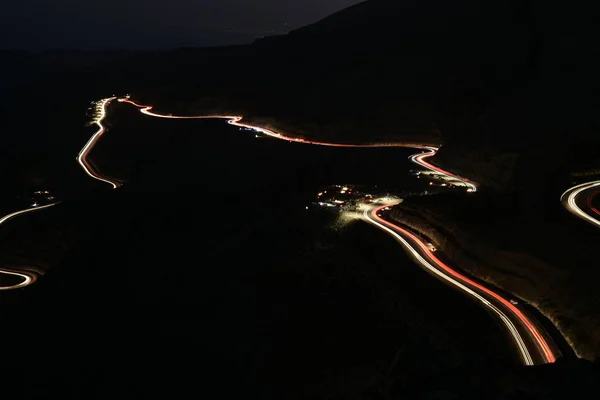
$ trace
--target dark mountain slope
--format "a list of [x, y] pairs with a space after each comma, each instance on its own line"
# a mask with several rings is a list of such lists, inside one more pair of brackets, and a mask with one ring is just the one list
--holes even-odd
[[238, 112], [255, 121], [268, 124], [291, 133], [337, 141], [422, 140], [445, 145], [435, 161], [496, 189], [518, 187], [531, 179], [517, 172], [533, 171], [542, 186], [554, 185], [582, 146], [586, 148], [597, 134], [599, 124], [595, 111], [598, 107], [598, 50], [594, 43], [598, 30], [593, 23], [596, 13], [591, 4], [583, 8], [572, 5], [557, 6], [537, 0], [500, 2], [426, 0], [422, 1], [368, 0], [287, 35], [261, 39], [248, 46], [151, 52], [57, 77], [53, 82], [37, 82], [11, 98], [11, 102], [28, 102], [38, 94], [37, 100], [46, 101], [58, 92], [69, 93], [71, 101], [129, 92], [139, 101], [151, 103], [166, 111], [195, 114], [206, 111]]
[[[452, 159], [451, 149], [468, 156], [472, 149], [493, 148], [481, 158], [494, 158], [506, 152], [528, 156], [532, 145], [542, 140], [554, 147], [571, 144], [573, 136], [564, 134], [571, 124], [586, 125], [577, 132], [584, 138], [589, 135], [591, 120], [582, 121], [577, 110], [592, 110], [592, 89], [596, 83], [586, 20], [569, 18], [585, 11], [559, 8], [535, 1], [494, 3], [465, 0], [450, 3], [432, 0], [419, 2], [371, 0], [346, 9], [319, 22], [286, 35], [263, 39], [228, 56], [209, 60], [192, 76], [179, 72], [178, 84], [167, 79], [139, 93], [142, 97], [169, 108], [179, 101], [182, 110], [190, 112], [210, 104], [274, 122], [286, 130], [343, 141], [353, 139], [368, 141], [393, 133], [400, 138], [408, 133], [441, 134], [449, 150], [443, 151], [440, 160], [450, 167], [454, 163], [474, 177], [499, 188], [512, 184], [505, 179], [507, 166], [481, 168], [480, 160]], [[588, 83], [588, 87], [570, 85], [574, 80]], [[489, 171], [487, 176], [477, 176], [477, 170]], [[502, 179], [495, 175], [498, 169], [502, 170]], [[548, 138], [547, 129], [555, 132]]]

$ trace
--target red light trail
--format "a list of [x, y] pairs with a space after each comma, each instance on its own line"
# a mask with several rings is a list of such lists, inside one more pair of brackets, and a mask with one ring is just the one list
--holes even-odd
[[425, 144], [415, 143], [383, 143], [361, 144], [330, 143], [317, 141], [313, 141], [284, 135], [271, 130], [247, 124], [241, 122], [243, 118], [242, 116], [214, 115], [188, 116], [176, 116], [152, 112], [153, 106], [142, 105], [134, 102], [127, 98], [120, 98], [118, 102], [125, 102], [131, 104], [140, 109], [143, 114], [153, 117], [171, 119], [227, 119], [229, 124], [240, 127], [251, 129], [271, 137], [292, 142], [324, 146], [335, 147], [363, 148], [376, 147], [399, 147], [416, 148], [428, 151], [425, 153], [421, 153], [411, 156], [411, 160], [417, 164], [427, 169], [460, 181], [469, 187], [471, 191], [476, 191], [478, 187], [476, 183], [445, 170], [429, 163], [425, 159], [433, 156], [437, 153], [438, 148]]
[[[535, 363], [528, 346], [515, 322], [525, 330], [537, 349], [543, 362], [550, 363], [556, 361], [556, 356], [547, 341], [539, 330], [521, 310], [497, 293], [451, 268], [432, 253], [426, 244], [409, 231], [379, 217], [377, 213], [384, 208], [397, 204], [388, 204], [372, 209], [370, 213], [365, 212], [364, 216], [366, 220], [391, 234], [402, 242], [405, 246], [422, 265], [442, 279], [476, 298], [497, 315], [505, 325], [513, 338], [519, 350], [524, 363], [531, 366]], [[413, 155], [409, 158], [417, 164], [437, 173], [462, 182], [469, 187], [469, 191], [476, 191], [478, 185], [470, 180], [456, 175], [432, 164], [425, 160], [436, 154], [438, 148], [426, 144], [404, 143], [347, 144], [341, 143], [328, 143], [287, 136], [271, 130], [242, 123], [242, 116], [219, 115], [177, 116], [152, 112], [153, 107], [139, 104], [125, 98], [117, 101], [128, 103], [140, 109], [143, 114], [153, 117], [171, 119], [226, 119], [229, 124], [236, 126], [250, 129], [275, 138], [292, 142], [335, 147], [352, 147], [356, 148], [381, 147], [408, 147], [426, 150], [426, 152]], [[416, 244], [416, 248], [409, 243]]]
[[[364, 212], [364, 218], [391, 234], [402, 242], [422, 266], [466, 293], [476, 298], [498, 315], [507, 327], [509, 332], [520, 350], [523, 361], [529, 365], [535, 364], [527, 347], [518, 330], [510, 320], [517, 320], [526, 330], [535, 343], [546, 363], [552, 363], [556, 361], [556, 356], [546, 340], [537, 328], [521, 310], [500, 295], [455, 270], [439, 259], [421, 239], [411, 232], [380, 217], [378, 213], [385, 208], [399, 204], [397, 203], [383, 205]], [[513, 318], [509, 318], [504, 312], [484, 298], [497, 302], [511, 314]], [[416, 249], [411, 243], [416, 244]], [[444, 276], [440, 275], [440, 271]]]

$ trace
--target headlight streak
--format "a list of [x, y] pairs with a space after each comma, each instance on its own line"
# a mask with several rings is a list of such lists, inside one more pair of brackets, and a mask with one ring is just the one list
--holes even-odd
[[[467, 287], [465, 283], [493, 298], [509, 310], [513, 316], [519, 320], [527, 331], [538, 348], [541, 356], [548, 363], [556, 362], [556, 357], [545, 340], [530, 320], [517, 308], [507, 300], [489, 289], [475, 282], [453, 270], [442, 262], [428, 249], [426, 244], [422, 242], [411, 233], [378, 217], [376, 213], [386, 206], [398, 204], [387, 204], [373, 210], [370, 218], [366, 210], [364, 215], [366, 220], [389, 233], [401, 242], [424, 268], [468, 294], [474, 297], [491, 310], [503, 322], [518, 348], [521, 358], [526, 365], [533, 365], [534, 361], [528, 348], [519, 331], [509, 317], [500, 309], [471, 288]], [[300, 138], [289, 137], [267, 129], [241, 123], [242, 116], [213, 115], [193, 116], [177, 116], [161, 114], [151, 111], [153, 107], [135, 103], [127, 98], [122, 98], [117, 101], [129, 103], [140, 109], [141, 113], [153, 117], [169, 119], [226, 119], [229, 124], [244, 128], [248, 128], [268, 136], [292, 142], [335, 147], [350, 147], [357, 148], [380, 147], [407, 147], [425, 150], [426, 152], [410, 156], [411, 161], [427, 169], [448, 177], [462, 182], [474, 193], [479, 185], [472, 181], [430, 164], [425, 159], [435, 155], [438, 148], [426, 144], [406, 143], [348, 144], [330, 143], [311, 141]], [[392, 230], [396, 229], [415, 242], [428, 257], [437, 264], [439, 268], [437, 268], [430, 263], [398, 233]], [[393, 229], [385, 225], [392, 225]]]
[[138, 104], [126, 98], [121, 98], [117, 101], [129, 103], [139, 108], [142, 113], [146, 115], [160, 118], [173, 119], [227, 119], [229, 124], [244, 128], [248, 128], [274, 138], [285, 140], [292, 142], [333, 147], [367, 148], [372, 147], [406, 147], [427, 150], [427, 152], [416, 154], [410, 157], [411, 161], [425, 168], [453, 179], [459, 180], [472, 189], [473, 192], [477, 190], [477, 184], [467, 179], [435, 166], [423, 160], [433, 156], [437, 153], [438, 148], [426, 144], [410, 143], [386, 143], [364, 144], [346, 144], [311, 141], [300, 138], [285, 136], [279, 133], [266, 129], [246, 124], [239, 122], [244, 118], [240, 116], [211, 115], [197, 116], [175, 116], [156, 113], [151, 111], [154, 106], [149, 106]]
[[[12, 269], [0, 268], [0, 273], [6, 275], [17, 276], [23, 279], [23, 281], [17, 284], [8, 286], [0, 286], [0, 290], [10, 290], [22, 288], [32, 284], [37, 280], [37, 275], [31, 272], [18, 271]], [[23, 214], [36, 211], [54, 206], [59, 203], [54, 203], [46, 205], [40, 206], [17, 211], [0, 218], [0, 225], [11, 219]]]
[[[579, 194], [584, 191], [590, 189], [600, 186], [600, 181], [594, 181], [577, 185], [571, 188], [564, 192], [561, 196], [561, 200], [567, 209], [569, 211], [575, 215], [592, 224], [600, 227], [600, 221], [592, 216], [583, 211], [576, 203], [576, 200]], [[591, 203], [591, 199], [588, 199], [588, 206], [590, 206], [591, 210], [597, 213], [597, 211]]]
[[93, 122], [98, 126], [98, 130], [94, 133], [82, 149], [77, 157], [78, 162], [84, 170], [86, 174], [95, 179], [110, 184], [115, 189], [122, 185], [120, 182], [111, 180], [103, 176], [99, 173], [96, 170], [89, 162], [87, 158], [89, 154], [106, 129], [102, 124], [102, 122], [106, 116], [106, 108], [110, 102], [117, 97], [110, 97], [102, 100], [98, 102], [100, 106], [100, 114]]
[[438, 167], [435, 166], [425, 161], [425, 158], [429, 158], [435, 155], [438, 149], [434, 147], [425, 147], [424, 149], [429, 151], [424, 153], [412, 155], [408, 158], [413, 162], [425, 168], [438, 173], [460, 181], [462, 182], [470, 188], [472, 193], [477, 191], [477, 184], [465, 178], [458, 176]]
[[[556, 357], [547, 342], [534, 325], [521, 311], [508, 301], [496, 293], [452, 269], [436, 257], [429, 249], [426, 243], [410, 232], [379, 217], [377, 213], [385, 207], [399, 204], [394, 203], [363, 211], [364, 218], [372, 224], [387, 232], [401, 242], [416, 260], [426, 269], [442, 279], [454, 285], [468, 294], [476, 298], [500, 318], [513, 338], [523, 361], [527, 365], [534, 365], [533, 359], [529, 350], [517, 328], [508, 316], [501, 310], [487, 300], [480, 294], [465, 285], [466, 283], [498, 301], [511, 312], [529, 333], [547, 364], [556, 362]], [[426, 254], [428, 258], [436, 264], [437, 268], [425, 259], [404, 237], [417, 244], [420, 251]]]
[[[101, 176], [89, 162], [87, 159], [89, 153], [105, 131], [105, 127], [101, 124], [106, 115], [106, 108], [110, 102], [117, 97], [112, 97], [104, 99], [97, 103], [96, 107], [100, 110], [100, 114], [93, 122], [99, 127], [82, 149], [77, 157], [78, 162], [89, 176], [100, 181], [110, 184], [115, 189], [121, 185], [120, 182], [110, 180]], [[24, 280], [16, 285], [4, 286], [0, 286], [0, 290], [9, 290], [22, 288], [31, 284], [37, 280], [37, 275], [31, 272], [26, 272], [3, 268], [0, 268], [0, 273], [13, 276], [18, 276]], [[40, 210], [51, 207], [60, 202], [44, 205], [17, 211], [0, 218], [0, 225], [5, 222], [20, 215], [31, 212]]]

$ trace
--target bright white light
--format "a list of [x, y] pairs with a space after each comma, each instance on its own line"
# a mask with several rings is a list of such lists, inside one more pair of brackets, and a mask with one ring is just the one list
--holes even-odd
[[[178, 116], [166, 115], [152, 112], [152, 106], [139, 105], [128, 99], [119, 99], [120, 102], [127, 102], [139, 108], [143, 114], [159, 118], [180, 119], [207, 119], [214, 118], [227, 119], [227, 123], [240, 127], [251, 128], [268, 136], [293, 142], [327, 146], [339, 147], [410, 147], [422, 149], [426, 152], [410, 156], [413, 162], [433, 172], [452, 179], [460, 181], [468, 187], [467, 192], [477, 192], [477, 185], [469, 180], [446, 171], [427, 162], [426, 159], [435, 155], [438, 149], [427, 145], [411, 143], [384, 143], [357, 145], [353, 144], [339, 144], [311, 141], [300, 138], [289, 137], [270, 130], [241, 123], [242, 116], [211, 115], [197, 116]], [[455, 272], [443, 271], [435, 267], [428, 261], [406, 240], [397, 232], [372, 218], [369, 217], [365, 210], [365, 218], [375, 225], [386, 231], [399, 240], [423, 266], [436, 275], [476, 298], [480, 301], [500, 318], [507, 328], [514, 339], [526, 364], [534, 364], [526, 344], [521, 337], [519, 332], [513, 323], [504, 312], [492, 304], [480, 294], [461, 283], [459, 278], [461, 275]], [[509, 302], [484, 287], [478, 285], [478, 290], [492, 296], [513, 313], [516, 319], [520, 319], [530, 332], [533, 339], [539, 346], [547, 361], [552, 362], [555, 358], [545, 341], [522, 313]], [[437, 260], [424, 243], [418, 242], [418, 239], [411, 238], [431, 260]], [[336, 207], [332, 204], [320, 202], [321, 206]]]
[[101, 100], [100, 105], [100, 114], [93, 123], [97, 125], [98, 129], [92, 136], [82, 149], [77, 157], [77, 161], [89, 176], [97, 180], [110, 184], [115, 189], [121, 185], [119, 182], [110, 180], [110, 179], [103, 177], [97, 172], [94, 169], [87, 159], [90, 152], [105, 131], [105, 127], [101, 124], [106, 115], [106, 108], [111, 101], [115, 99], [115, 97], [105, 99]]
[[579, 195], [584, 191], [590, 189], [600, 186], [600, 181], [593, 181], [574, 186], [563, 193], [560, 200], [564, 202], [564, 198], [567, 197], [567, 201], [565, 206], [570, 212], [588, 222], [596, 226], [600, 226], [600, 221], [594, 217], [586, 213], [577, 205], [576, 200]]
[[[528, 348], [519, 331], [511, 320], [504, 312], [489, 301], [481, 294], [466, 285], [476, 285], [477, 289], [499, 301], [513, 313], [512, 317], [521, 321], [539, 347], [541, 353], [547, 362], [554, 362], [556, 358], [550, 349], [547, 343], [534, 326], [520, 310], [494, 292], [468, 279], [439, 261], [428, 247], [428, 244], [422, 241], [416, 236], [393, 224], [378, 217], [376, 218], [379, 208], [365, 209], [363, 213], [363, 219], [385, 231], [397, 239], [409, 252], [418, 263], [439, 278], [453, 285], [478, 300], [500, 318], [513, 338], [525, 365], [534, 365], [533, 359]], [[421, 253], [425, 254], [429, 259], [428, 261]], [[432, 262], [438, 263], [436, 268]]]
[[459, 180], [472, 189], [473, 192], [477, 191], [477, 187], [476, 184], [466, 179], [435, 166], [424, 160], [427, 158], [429, 158], [435, 155], [438, 149], [434, 147], [427, 146], [425, 149], [427, 152], [414, 155], [410, 156], [409, 158], [411, 161], [436, 173], [449, 178]]
[[[0, 290], [8, 290], [22, 288], [31, 284], [37, 279], [36, 275], [34, 273], [30, 272], [17, 271], [9, 269], [4, 268], [0, 268], [0, 273], [13, 276], [17, 276], [23, 279], [23, 281], [19, 283], [14, 285], [4, 286], [0, 286]], [[0, 218], [0, 225], [11, 219], [24, 214], [31, 212], [40, 210], [54, 206], [59, 203], [54, 203], [46, 205], [22, 210], [17, 211]]]

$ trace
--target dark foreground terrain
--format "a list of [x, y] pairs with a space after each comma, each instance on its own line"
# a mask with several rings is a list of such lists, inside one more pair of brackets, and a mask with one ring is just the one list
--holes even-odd
[[1, 261], [12, 265], [31, 265], [48, 271], [39, 282], [23, 291], [2, 293], [3, 392], [15, 397], [169, 397], [180, 394], [227, 398], [258, 394], [270, 398], [577, 398], [596, 396], [597, 364], [573, 361], [532, 369], [517, 368], [511, 345], [490, 317], [416, 268], [391, 239], [358, 222], [343, 223], [333, 216], [307, 213], [303, 207], [321, 185], [344, 182], [414, 185], [405, 177], [407, 153], [400, 150], [334, 153], [318, 149], [289, 150], [292, 144], [226, 134], [210, 123], [190, 125], [144, 119], [126, 109], [115, 110], [110, 132], [95, 151], [94, 160], [104, 173], [127, 180], [125, 188], [115, 193], [82, 173], [73, 159], [93, 130], [84, 128], [87, 102], [122, 92], [171, 112], [196, 114], [205, 110], [235, 112], [307, 137], [336, 141], [420, 140], [445, 143], [435, 162], [483, 184], [484, 190], [472, 198], [428, 197], [405, 204], [412, 217], [425, 219], [440, 245], [468, 244], [479, 260], [460, 259], [467, 270], [537, 305], [577, 341], [577, 351], [590, 360], [597, 356], [597, 314], [594, 233], [561, 211], [558, 198], [578, 160], [597, 156], [598, 62], [593, 11], [535, 1], [490, 4], [479, 7], [469, 0], [455, 2], [370, 0], [284, 37], [268, 38], [247, 46], [148, 53], [63, 72], [7, 90], [1, 96], [0, 176], [3, 186], [2, 210], [15, 209], [15, 196], [49, 186], [68, 201], [47, 212], [26, 217], [0, 231]]
[[[219, 398], [251, 394], [271, 398], [381, 398], [442, 396], [516, 398], [525, 394], [545, 398], [560, 393], [576, 396], [576, 390], [590, 390], [595, 366], [583, 362], [536, 369], [519, 368], [512, 345], [498, 324], [475, 304], [443, 286], [416, 267], [392, 239], [364, 223], [304, 209], [321, 185], [339, 182], [394, 184], [404, 189], [419, 190], [422, 183], [407, 175], [409, 149], [362, 150], [332, 149], [281, 142], [237, 130], [220, 121], [171, 121], [145, 118], [129, 105], [115, 105], [107, 122], [111, 128], [94, 152], [93, 162], [106, 174], [124, 179], [128, 184], [116, 191], [85, 176], [74, 161], [64, 164], [65, 175], [35, 170], [45, 185], [62, 187], [67, 201], [60, 206], [6, 225], [2, 231], [2, 260], [23, 265], [33, 264], [47, 271], [40, 281], [24, 290], [2, 293], [4, 356], [12, 361], [5, 368], [5, 392], [28, 398], [50, 395], [76, 398], [148, 396], [157, 397], [194, 393]], [[86, 186], [67, 190], [80, 182]]]
[[[93, 160], [102, 170], [129, 182], [116, 192], [101, 184], [51, 209], [8, 224], [3, 241], [3, 259], [48, 270], [37, 283], [23, 290], [2, 293], [4, 329], [1, 334], [11, 371], [22, 371], [52, 391], [71, 390], [88, 399], [114, 390], [123, 395], [181, 393], [193, 389], [200, 395], [222, 398], [232, 395], [255, 394], [270, 398], [323, 398], [364, 396], [409, 388], [412, 383], [437, 373], [467, 366], [518, 365], [511, 343], [498, 324], [477, 305], [434, 280], [415, 266], [395, 240], [360, 221], [304, 208], [322, 184], [340, 182], [395, 184], [414, 189], [418, 184], [407, 174], [409, 149], [358, 150], [320, 148], [256, 137], [219, 121], [168, 121], [146, 118], [129, 105], [116, 104], [108, 121], [112, 127], [98, 147]], [[63, 365], [70, 382], [58, 377], [55, 362]], [[35, 383], [24, 383], [26, 395], [41, 390]], [[18, 392], [23, 388], [6, 383], [7, 390]]]

